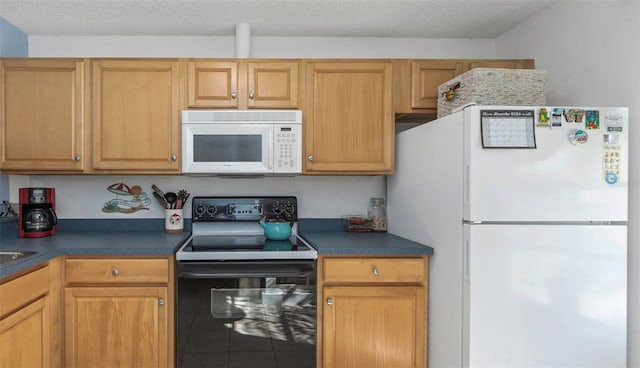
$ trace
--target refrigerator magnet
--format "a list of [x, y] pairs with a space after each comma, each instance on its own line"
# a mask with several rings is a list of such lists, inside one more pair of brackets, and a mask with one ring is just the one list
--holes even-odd
[[576, 112], [578, 112], [574, 109], [564, 109], [563, 115], [567, 123], [574, 123], [576, 118]]
[[618, 178], [616, 174], [612, 172], [610, 172], [605, 175], [605, 180], [607, 184], [615, 184], [618, 180]]
[[585, 125], [586, 129], [595, 130], [593, 129], [598, 129], [600, 128], [599, 115], [599, 111], [597, 110], [587, 110], [586, 113], [586, 120]]
[[535, 125], [538, 127], [550, 127], [550, 120], [548, 112], [546, 108], [541, 108], [538, 114], [538, 123]]
[[562, 126], [562, 122], [563, 110], [562, 108], [554, 108], [552, 113], [551, 122], [552, 127], [560, 127]]
[[609, 132], [622, 132], [623, 130], [623, 117], [620, 115], [607, 115], [605, 118], [607, 122], [607, 125], [606, 130]]
[[570, 133], [569, 137], [568, 137], [570, 142], [574, 145], [583, 144], [587, 142], [588, 140], [588, 134], [585, 130], [577, 129]]

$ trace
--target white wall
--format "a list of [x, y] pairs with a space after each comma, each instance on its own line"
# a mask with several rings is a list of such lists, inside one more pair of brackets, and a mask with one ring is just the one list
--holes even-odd
[[505, 58], [535, 57], [537, 67], [548, 71], [548, 85], [547, 104], [553, 105], [628, 106], [630, 110], [629, 191], [628, 294], [628, 367], [640, 367], [640, 311], [640, 145], [640, 127], [640, 69], [638, 65], [640, 58], [640, 29], [638, 21], [640, 17], [640, 3], [636, 1], [585, 2], [581, 1], [559, 2], [495, 39], [496, 57]]
[[[202, 195], [224, 196], [275, 195], [292, 195], [298, 198], [299, 216], [306, 218], [333, 218], [348, 214], [365, 214], [370, 197], [383, 195], [385, 191], [384, 176], [319, 177], [304, 176], [294, 177], [246, 178], [191, 177], [185, 176], [59, 176], [36, 175], [32, 176], [11, 176], [11, 191], [17, 195], [19, 187], [40, 186], [56, 188], [56, 212], [59, 218], [162, 218], [164, 214], [162, 208], [152, 196], [151, 184], [155, 184], [165, 192], [184, 189], [191, 193], [192, 197]], [[105, 202], [117, 197], [106, 189], [114, 183], [123, 183], [129, 186], [139, 185], [152, 200], [148, 210], [143, 210], [130, 214], [101, 212]], [[190, 218], [191, 208], [189, 204], [185, 208], [185, 217]], [[121, 195], [121, 199], [133, 199]]]
[[[17, 201], [17, 188], [25, 186], [49, 186], [56, 187], [57, 211], [60, 218], [159, 218], [163, 216], [159, 206], [153, 201], [150, 211], [141, 211], [131, 214], [102, 213], [101, 209], [104, 203], [115, 196], [105, 189], [113, 183], [123, 182], [129, 186], [139, 185], [150, 195], [150, 184], [155, 183], [166, 190], [177, 190], [183, 187], [197, 195], [297, 195], [300, 203], [300, 216], [309, 218], [338, 217], [345, 214], [365, 213], [369, 197], [385, 195], [385, 180], [384, 176], [350, 177], [346, 176], [248, 179], [198, 178], [178, 176], [129, 176], [11, 176], [11, 193], [13, 201]], [[493, 40], [461, 40], [374, 38], [323, 38], [251, 37], [251, 58], [278, 58], [493, 58]], [[235, 58], [235, 37], [174, 37], [138, 36], [130, 37], [100, 36], [29, 36], [29, 57], [188, 57]]]
[[[0, 57], [24, 57], [28, 56], [28, 36], [10, 23], [0, 17]], [[10, 200], [9, 177], [5, 175], [0, 175], [0, 200]]]
[[28, 38], [26, 34], [12, 24], [0, 17], [0, 57], [26, 57], [28, 54]]
[[[251, 37], [250, 47], [251, 51], [250, 56], [256, 58], [482, 58], [492, 58], [494, 53], [493, 40], [484, 39], [470, 40], [438, 39], [374, 38], [324, 38], [302, 37]], [[235, 38], [231, 36], [109, 36], [33, 36], [29, 37], [29, 57], [186, 57], [231, 58], [235, 57]]]

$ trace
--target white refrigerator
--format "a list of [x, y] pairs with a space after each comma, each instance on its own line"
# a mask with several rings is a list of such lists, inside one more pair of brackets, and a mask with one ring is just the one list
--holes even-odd
[[396, 134], [396, 173], [387, 178], [388, 232], [435, 247], [429, 266], [428, 353], [429, 367], [545, 367], [626, 367], [627, 220], [628, 164], [628, 108], [503, 106], [469, 106], [447, 116]]

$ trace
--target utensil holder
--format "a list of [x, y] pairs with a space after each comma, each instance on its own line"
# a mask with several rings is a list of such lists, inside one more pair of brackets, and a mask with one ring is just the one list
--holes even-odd
[[184, 224], [183, 209], [165, 209], [165, 233], [182, 233], [184, 229]]

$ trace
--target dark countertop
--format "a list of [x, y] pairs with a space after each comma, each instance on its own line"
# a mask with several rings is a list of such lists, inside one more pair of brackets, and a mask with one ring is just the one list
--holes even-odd
[[[105, 255], [109, 256], [134, 255], [165, 256], [174, 254], [182, 243], [190, 234], [190, 227], [180, 234], [168, 234], [163, 231], [164, 219], [156, 220], [89, 220], [70, 220], [56, 228], [56, 235], [42, 238], [18, 238], [16, 224], [2, 223], [0, 230], [0, 250], [9, 251], [37, 251], [37, 254], [0, 266], [0, 279], [59, 256], [68, 255]], [[129, 225], [128, 222], [137, 222]]]
[[[35, 255], [0, 266], [0, 279], [56, 257], [66, 255], [147, 255], [152, 256], [173, 255], [190, 234], [190, 222], [185, 223], [185, 231], [180, 234], [167, 234], [163, 231], [164, 219], [151, 219], [149, 220], [61, 220], [56, 229], [56, 235], [42, 238], [17, 238], [17, 223], [4, 221], [0, 225], [0, 250], [9, 251], [38, 251]], [[434, 248], [388, 233], [350, 233], [342, 230], [342, 222], [338, 219], [301, 219], [299, 223], [299, 234], [316, 249], [319, 255], [344, 255], [348, 254], [371, 255], [434, 255]]]
[[343, 231], [343, 223], [341, 219], [301, 219], [299, 226], [299, 235], [317, 250], [319, 255], [391, 255], [433, 255], [435, 251], [432, 247], [403, 238], [386, 232], [378, 233], [373, 232], [365, 233], [355, 233]]
[[316, 249], [319, 255], [345, 255], [349, 254], [358, 255], [430, 255], [434, 254], [433, 248], [389, 233], [352, 233], [339, 230], [340, 231], [303, 231], [300, 235], [311, 245]]

